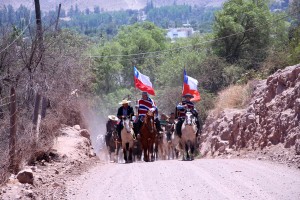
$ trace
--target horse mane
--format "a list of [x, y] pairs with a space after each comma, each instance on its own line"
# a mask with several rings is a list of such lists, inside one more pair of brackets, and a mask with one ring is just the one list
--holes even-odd
[[148, 126], [151, 124], [149, 123], [148, 122], [149, 117], [151, 119], [152, 117], [153, 121], [151, 125], [152, 127], [153, 125], [153, 129], [156, 133], [157, 132], [156, 125], [155, 127], [154, 120], [154, 116], [153, 112], [149, 111], [148, 112], [145, 116], [143, 121], [142, 128], [145, 127], [147, 129], [148, 129], [147, 125]]

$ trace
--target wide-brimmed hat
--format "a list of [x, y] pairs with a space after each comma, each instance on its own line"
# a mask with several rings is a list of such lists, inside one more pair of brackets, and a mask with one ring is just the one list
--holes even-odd
[[109, 115], [108, 117], [109, 119], [114, 121], [118, 121], [118, 118], [117, 117], [113, 115]]
[[123, 100], [118, 104], [122, 104], [121, 105], [130, 103], [132, 101], [129, 101], [125, 99]]
[[194, 96], [192, 94], [188, 93], [181, 96], [185, 98], [187, 97], [194, 98]]

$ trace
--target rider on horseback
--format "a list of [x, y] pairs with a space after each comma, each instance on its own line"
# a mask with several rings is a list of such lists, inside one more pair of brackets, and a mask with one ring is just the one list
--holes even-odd
[[150, 98], [148, 93], [146, 92], [142, 92], [142, 97], [138, 102], [138, 118], [135, 124], [135, 131], [136, 137], [140, 130], [142, 126], [143, 120], [143, 119], [148, 111], [155, 111], [156, 115], [156, 117], [155, 121], [157, 130], [162, 130], [160, 124], [160, 123], [157, 117], [157, 108], [154, 101]]
[[176, 110], [175, 117], [178, 118], [178, 121], [176, 125], [176, 131], [178, 136], [181, 137], [181, 128], [184, 121], [186, 110], [189, 109], [195, 117], [196, 119], [197, 130], [196, 137], [198, 137], [200, 130], [200, 124], [198, 116], [198, 113], [194, 107], [194, 103], [190, 101], [194, 96], [188, 93], [188, 94], [183, 95], [182, 97], [186, 99], [180, 103], [176, 108]]
[[107, 146], [109, 146], [110, 141], [114, 131], [116, 130], [116, 125], [117, 127], [118, 121], [119, 121], [117, 117], [113, 115], [109, 115], [108, 118], [108, 120], [106, 124], [106, 128], [105, 141]]
[[106, 132], [109, 133], [115, 130], [116, 127], [115, 126], [117, 125], [118, 119], [117, 117], [113, 115], [109, 115], [108, 117], [109, 119], [106, 124]]
[[132, 107], [128, 105], [132, 101], [129, 101], [125, 99], [126, 100], [122, 100], [122, 102], [118, 103], [122, 105], [118, 110], [117, 115], [117, 116], [120, 120], [119, 124], [117, 126], [117, 131], [119, 139], [121, 140], [121, 131], [123, 128], [122, 121], [124, 117], [130, 117], [130, 119], [133, 115], [134, 117], [134, 111]]

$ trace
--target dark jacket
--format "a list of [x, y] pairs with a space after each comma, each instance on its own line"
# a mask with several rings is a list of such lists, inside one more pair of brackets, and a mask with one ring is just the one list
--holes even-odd
[[[128, 106], [127, 109], [127, 116], [131, 116], [130, 117], [134, 116], [134, 111], [132, 107], [130, 106]], [[123, 106], [122, 106], [118, 109], [117, 115], [118, 119], [119, 117], [120, 119], [123, 114]]]

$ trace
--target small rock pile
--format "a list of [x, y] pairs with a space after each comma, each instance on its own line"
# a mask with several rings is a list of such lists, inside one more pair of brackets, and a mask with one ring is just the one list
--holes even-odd
[[[249, 105], [246, 109], [225, 109], [218, 117], [210, 115], [207, 120], [203, 128], [201, 139], [202, 143], [200, 149], [202, 155], [210, 157], [233, 154], [239, 154], [239, 152], [252, 151], [260, 151], [266, 149], [272, 149], [272, 146], [278, 145], [290, 151], [289, 156], [282, 156], [287, 160], [292, 160], [300, 167], [300, 134], [300, 64], [288, 67], [282, 70], [278, 70], [275, 74], [271, 75], [267, 80], [258, 81], [255, 86]], [[290, 153], [295, 157], [290, 158]]]

